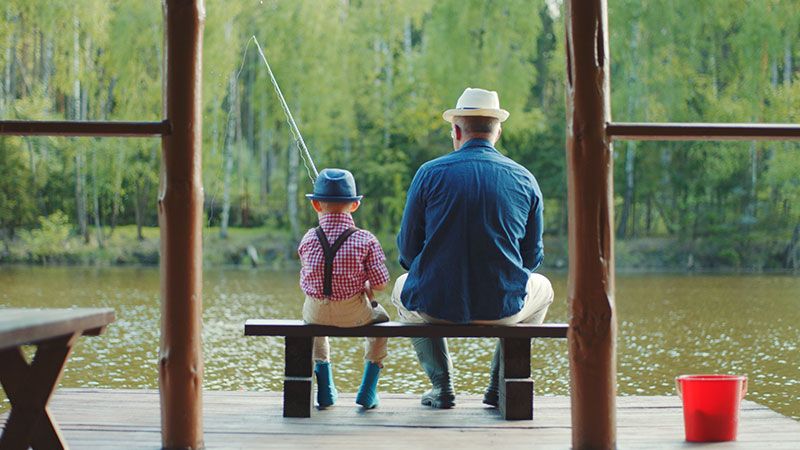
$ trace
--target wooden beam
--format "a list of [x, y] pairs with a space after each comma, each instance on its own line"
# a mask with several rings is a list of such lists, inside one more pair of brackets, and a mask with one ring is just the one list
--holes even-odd
[[611, 142], [606, 133], [606, 123], [610, 121], [610, 105], [607, 0], [567, 0], [566, 5], [567, 123], [568, 198], [569, 216], [569, 261], [568, 298], [570, 306], [570, 319], [568, 336], [571, 385], [572, 448], [576, 450], [591, 449], [612, 449], [616, 447], [616, 346], [616, 324], [614, 298], [613, 213], [613, 163]]
[[202, 138], [201, 132], [202, 118], [202, 40], [205, 17], [204, 0], [163, 0], [165, 34], [163, 72], [164, 88], [163, 97], [166, 120], [172, 125], [172, 132], [162, 138], [162, 165], [158, 208], [161, 242], [161, 334], [159, 364], [159, 380], [161, 403], [162, 442], [163, 448], [183, 448], [198, 449], [203, 447], [202, 400], [203, 363], [201, 342], [202, 320], [202, 221], [203, 193], [201, 173]]
[[606, 132], [609, 137], [616, 140], [641, 140], [684, 141], [707, 140], [713, 141], [728, 140], [742, 141], [761, 140], [800, 140], [800, 125], [794, 124], [707, 123], [612, 123], [606, 124]]
[[83, 122], [73, 121], [0, 121], [0, 135], [35, 136], [51, 136], [74, 137], [86, 136], [103, 137], [161, 137], [170, 133], [170, 123], [165, 120], [160, 122], [130, 122], [108, 121], [87, 121]]

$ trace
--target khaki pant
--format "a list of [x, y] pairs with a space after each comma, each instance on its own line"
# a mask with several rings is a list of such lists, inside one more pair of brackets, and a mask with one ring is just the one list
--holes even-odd
[[[510, 325], [518, 323], [542, 324], [548, 309], [554, 298], [554, 292], [550, 281], [542, 275], [537, 273], [531, 273], [526, 288], [526, 295], [523, 307], [519, 312], [511, 316], [495, 320], [478, 320], [470, 322], [471, 324], [490, 325]], [[392, 302], [397, 309], [400, 321], [408, 323], [450, 323], [450, 322], [432, 317], [426, 314], [406, 309], [401, 300], [401, 293], [408, 274], [403, 274], [396, 280], [391, 297]]]
[[[389, 317], [384, 308], [379, 304], [375, 309], [363, 293], [349, 299], [333, 301], [325, 299], [318, 299], [306, 296], [303, 308], [303, 318], [307, 323], [345, 327], [354, 327], [388, 321]], [[380, 364], [387, 355], [387, 338], [374, 338], [367, 337], [365, 347], [365, 360]], [[313, 357], [315, 361], [329, 361], [329, 344], [328, 337], [315, 337], [313, 348]]]

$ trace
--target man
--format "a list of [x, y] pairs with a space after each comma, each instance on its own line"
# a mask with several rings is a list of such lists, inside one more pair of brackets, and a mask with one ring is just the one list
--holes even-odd
[[[467, 88], [458, 100], [456, 108], [445, 111], [442, 117], [452, 125], [453, 152], [423, 164], [416, 174], [409, 189], [398, 240], [401, 265], [409, 272], [397, 280], [391, 297], [402, 320], [406, 322], [494, 324], [541, 323], [553, 298], [552, 286], [544, 276], [534, 273], [543, 258], [542, 232], [543, 208], [541, 192], [535, 178], [527, 169], [499, 153], [494, 147], [501, 134], [501, 124], [510, 114], [500, 107], [497, 92], [480, 89]], [[434, 387], [422, 396], [422, 404], [436, 408], [452, 408], [455, 403], [455, 394], [450, 374], [452, 366], [445, 339], [413, 338], [412, 342], [421, 364]], [[490, 384], [484, 396], [484, 403], [497, 407], [498, 402], [499, 342], [492, 363]]]

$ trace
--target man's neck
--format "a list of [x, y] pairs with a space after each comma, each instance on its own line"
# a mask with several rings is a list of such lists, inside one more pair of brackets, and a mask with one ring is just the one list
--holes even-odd
[[463, 139], [462, 139], [460, 143], [456, 149], [457, 150], [461, 148], [469, 142], [473, 140], [479, 140], [488, 141], [493, 147], [496, 142], [496, 139], [492, 139], [492, 134], [474, 134], [467, 136]]

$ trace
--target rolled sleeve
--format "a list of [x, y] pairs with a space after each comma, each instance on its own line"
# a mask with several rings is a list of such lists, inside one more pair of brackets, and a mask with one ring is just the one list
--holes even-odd
[[530, 211], [526, 226], [526, 234], [520, 245], [520, 250], [524, 267], [531, 272], [536, 270], [542, 263], [544, 254], [543, 247], [543, 202], [540, 194], [534, 192]]

